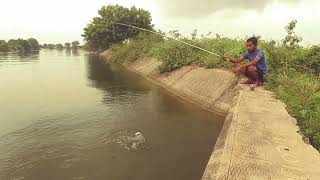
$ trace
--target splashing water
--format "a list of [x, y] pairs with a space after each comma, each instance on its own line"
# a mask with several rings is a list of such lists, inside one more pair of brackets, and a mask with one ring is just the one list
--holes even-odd
[[140, 149], [145, 145], [146, 141], [146, 139], [142, 133], [138, 131], [130, 130], [121, 130], [110, 135], [107, 139], [106, 143], [112, 143], [117, 144], [124, 148], [128, 151], [136, 151]]

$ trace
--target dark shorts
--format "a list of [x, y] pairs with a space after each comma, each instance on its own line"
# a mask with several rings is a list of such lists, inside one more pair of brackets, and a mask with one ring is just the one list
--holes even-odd
[[[258, 71], [259, 78], [261, 81], [265, 81], [264, 78], [264, 74], [262, 70], [258, 68], [257, 69], [257, 73]], [[250, 73], [249, 72], [247, 68], [244, 74], [245, 74], [245, 76], [252, 78]]]

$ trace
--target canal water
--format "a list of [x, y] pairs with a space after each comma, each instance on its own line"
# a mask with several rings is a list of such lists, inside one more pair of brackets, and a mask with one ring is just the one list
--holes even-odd
[[207, 112], [172, 95], [165, 90], [148, 82], [142, 77], [118, 65], [105, 63], [96, 56], [80, 51], [66, 51], [44, 50], [31, 54], [20, 54], [14, 53], [0, 54], [0, 180], [200, 180], [223, 123], [223, 117]]

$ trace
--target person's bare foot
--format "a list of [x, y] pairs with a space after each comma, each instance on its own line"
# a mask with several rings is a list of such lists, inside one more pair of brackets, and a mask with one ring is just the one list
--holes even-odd
[[254, 91], [256, 87], [256, 85], [254, 84], [250, 84], [249, 86], [251, 91]]
[[246, 80], [242, 81], [241, 80], [240, 84], [255, 84], [255, 82], [253, 80], [249, 79]]
[[255, 86], [258, 86], [256, 87], [261, 86], [263, 85], [263, 82], [259, 80], [256, 80], [255, 82]]

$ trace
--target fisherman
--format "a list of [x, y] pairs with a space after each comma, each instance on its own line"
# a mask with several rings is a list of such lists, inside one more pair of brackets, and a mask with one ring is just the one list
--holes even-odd
[[[261, 86], [266, 79], [268, 74], [268, 69], [267, 67], [265, 55], [263, 51], [257, 48], [258, 43], [258, 39], [255, 37], [250, 37], [246, 42], [246, 47], [247, 51], [245, 55], [243, 57], [239, 58], [235, 58], [227, 56], [224, 56], [224, 59], [233, 63], [236, 65], [235, 72], [238, 76], [242, 74], [249, 78], [245, 81], [241, 83], [246, 84], [252, 84], [256, 86]], [[249, 60], [249, 62], [245, 64], [244, 60]]]

